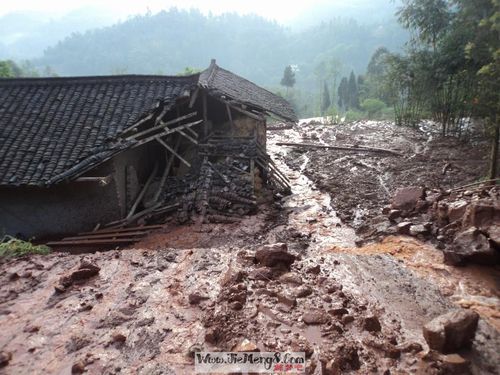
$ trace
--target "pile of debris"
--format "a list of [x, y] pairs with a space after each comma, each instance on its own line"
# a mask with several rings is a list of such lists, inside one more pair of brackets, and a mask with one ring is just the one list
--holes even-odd
[[381, 215], [374, 218], [358, 230], [358, 234], [363, 238], [363, 242], [367, 240], [377, 240], [388, 234], [401, 234], [414, 236], [422, 240], [430, 240], [436, 243], [438, 248], [443, 249], [445, 262], [454, 265], [462, 265], [469, 262], [481, 264], [492, 265], [500, 263], [500, 188], [496, 186], [482, 186], [461, 188], [445, 191], [425, 189], [418, 187], [410, 187], [398, 189], [394, 195], [390, 206], [384, 207]]
[[199, 151], [192, 162], [188, 173], [182, 176], [173, 176], [167, 177], [159, 198], [162, 206], [141, 219], [146, 220], [170, 212], [175, 207], [175, 217], [178, 223], [194, 222], [230, 223], [239, 221], [241, 217], [255, 212], [257, 208], [257, 196], [265, 196], [264, 183], [268, 184], [272, 192], [290, 193], [289, 181], [276, 167], [270, 158], [253, 137], [230, 137], [218, 135], [214, 135], [203, 144], [199, 144]]

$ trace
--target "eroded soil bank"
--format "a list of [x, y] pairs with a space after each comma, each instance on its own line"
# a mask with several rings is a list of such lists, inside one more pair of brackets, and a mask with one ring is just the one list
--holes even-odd
[[[263, 351], [305, 351], [308, 359], [307, 372], [313, 374], [408, 374], [457, 373], [457, 364], [429, 353], [421, 327], [431, 319], [458, 306], [477, 311], [481, 317], [472, 348], [460, 353], [470, 364], [464, 373], [493, 374], [498, 372], [500, 339], [499, 274], [498, 269], [480, 266], [457, 268], [443, 264], [442, 252], [429, 243], [405, 236], [391, 236], [380, 242], [356, 248], [356, 233], [336, 215], [347, 217], [341, 202], [356, 216], [356, 209], [377, 211], [383, 204], [363, 207], [358, 197], [371, 191], [360, 184], [348, 186], [349, 194], [338, 184], [347, 182], [361, 167], [352, 163], [359, 162], [385, 169], [379, 158], [368, 161], [353, 154], [333, 155], [324, 151], [298, 153], [274, 143], [333, 131], [308, 127], [271, 133], [269, 141], [269, 152], [294, 185], [292, 195], [261, 206], [258, 214], [245, 218], [241, 223], [176, 226], [167, 225], [131, 248], [83, 255], [56, 254], [2, 261], [0, 296], [0, 351], [6, 360], [0, 372], [8, 374], [50, 373], [55, 374], [190, 374], [194, 372], [192, 354], [197, 351], [256, 349]], [[288, 252], [296, 257], [289, 267], [269, 267], [256, 261], [255, 253], [263, 244], [287, 243]], [[389, 125], [383, 125], [384, 134], [403, 139], [414, 147], [413, 140], [419, 133], [397, 128], [391, 135]], [[373, 175], [377, 194], [394, 187], [385, 172]], [[423, 150], [413, 158], [424, 158], [428, 136], [422, 134]], [[416, 166], [408, 181], [420, 176]], [[386, 159], [385, 166], [402, 169]], [[360, 130], [352, 127], [351, 138]], [[456, 168], [467, 170], [458, 161]]]

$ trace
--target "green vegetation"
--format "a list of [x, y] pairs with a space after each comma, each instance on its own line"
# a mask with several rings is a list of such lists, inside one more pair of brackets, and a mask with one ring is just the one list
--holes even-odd
[[382, 113], [382, 111], [386, 106], [386, 104], [382, 101], [378, 99], [369, 98], [364, 100], [361, 104], [361, 108], [367, 113], [369, 119], [372, 119], [379, 118]]
[[20, 240], [6, 235], [0, 243], [0, 257], [15, 257], [22, 256], [30, 254], [38, 254], [45, 255], [50, 253], [51, 249], [44, 245], [34, 245], [30, 242]]

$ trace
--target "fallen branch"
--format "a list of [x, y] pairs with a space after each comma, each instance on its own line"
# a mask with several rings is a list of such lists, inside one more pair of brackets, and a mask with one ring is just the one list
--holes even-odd
[[[500, 181], [500, 178], [494, 178], [496, 179], [492, 179], [480, 181], [472, 183], [458, 187], [451, 189], [451, 191], [455, 191], [462, 190], [462, 189], [474, 186], [483, 184], [484, 183], [488, 183]], [[489, 187], [491, 187], [490, 185]]]
[[280, 142], [275, 145], [281, 146], [285, 146], [306, 148], [329, 149], [343, 150], [347, 151], [360, 152], [371, 152], [386, 153], [398, 156], [402, 156], [402, 154], [396, 151], [388, 149], [369, 147], [356, 147], [336, 146], [315, 144], [301, 143], [294, 143]]

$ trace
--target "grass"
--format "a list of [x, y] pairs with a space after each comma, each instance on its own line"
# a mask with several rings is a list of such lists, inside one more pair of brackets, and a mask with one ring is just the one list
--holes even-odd
[[30, 242], [25, 241], [8, 236], [5, 236], [0, 243], [0, 257], [8, 257], [6, 258], [23, 256], [29, 254], [39, 254], [44, 255], [48, 254], [52, 251], [48, 246], [42, 245], [34, 245]]

